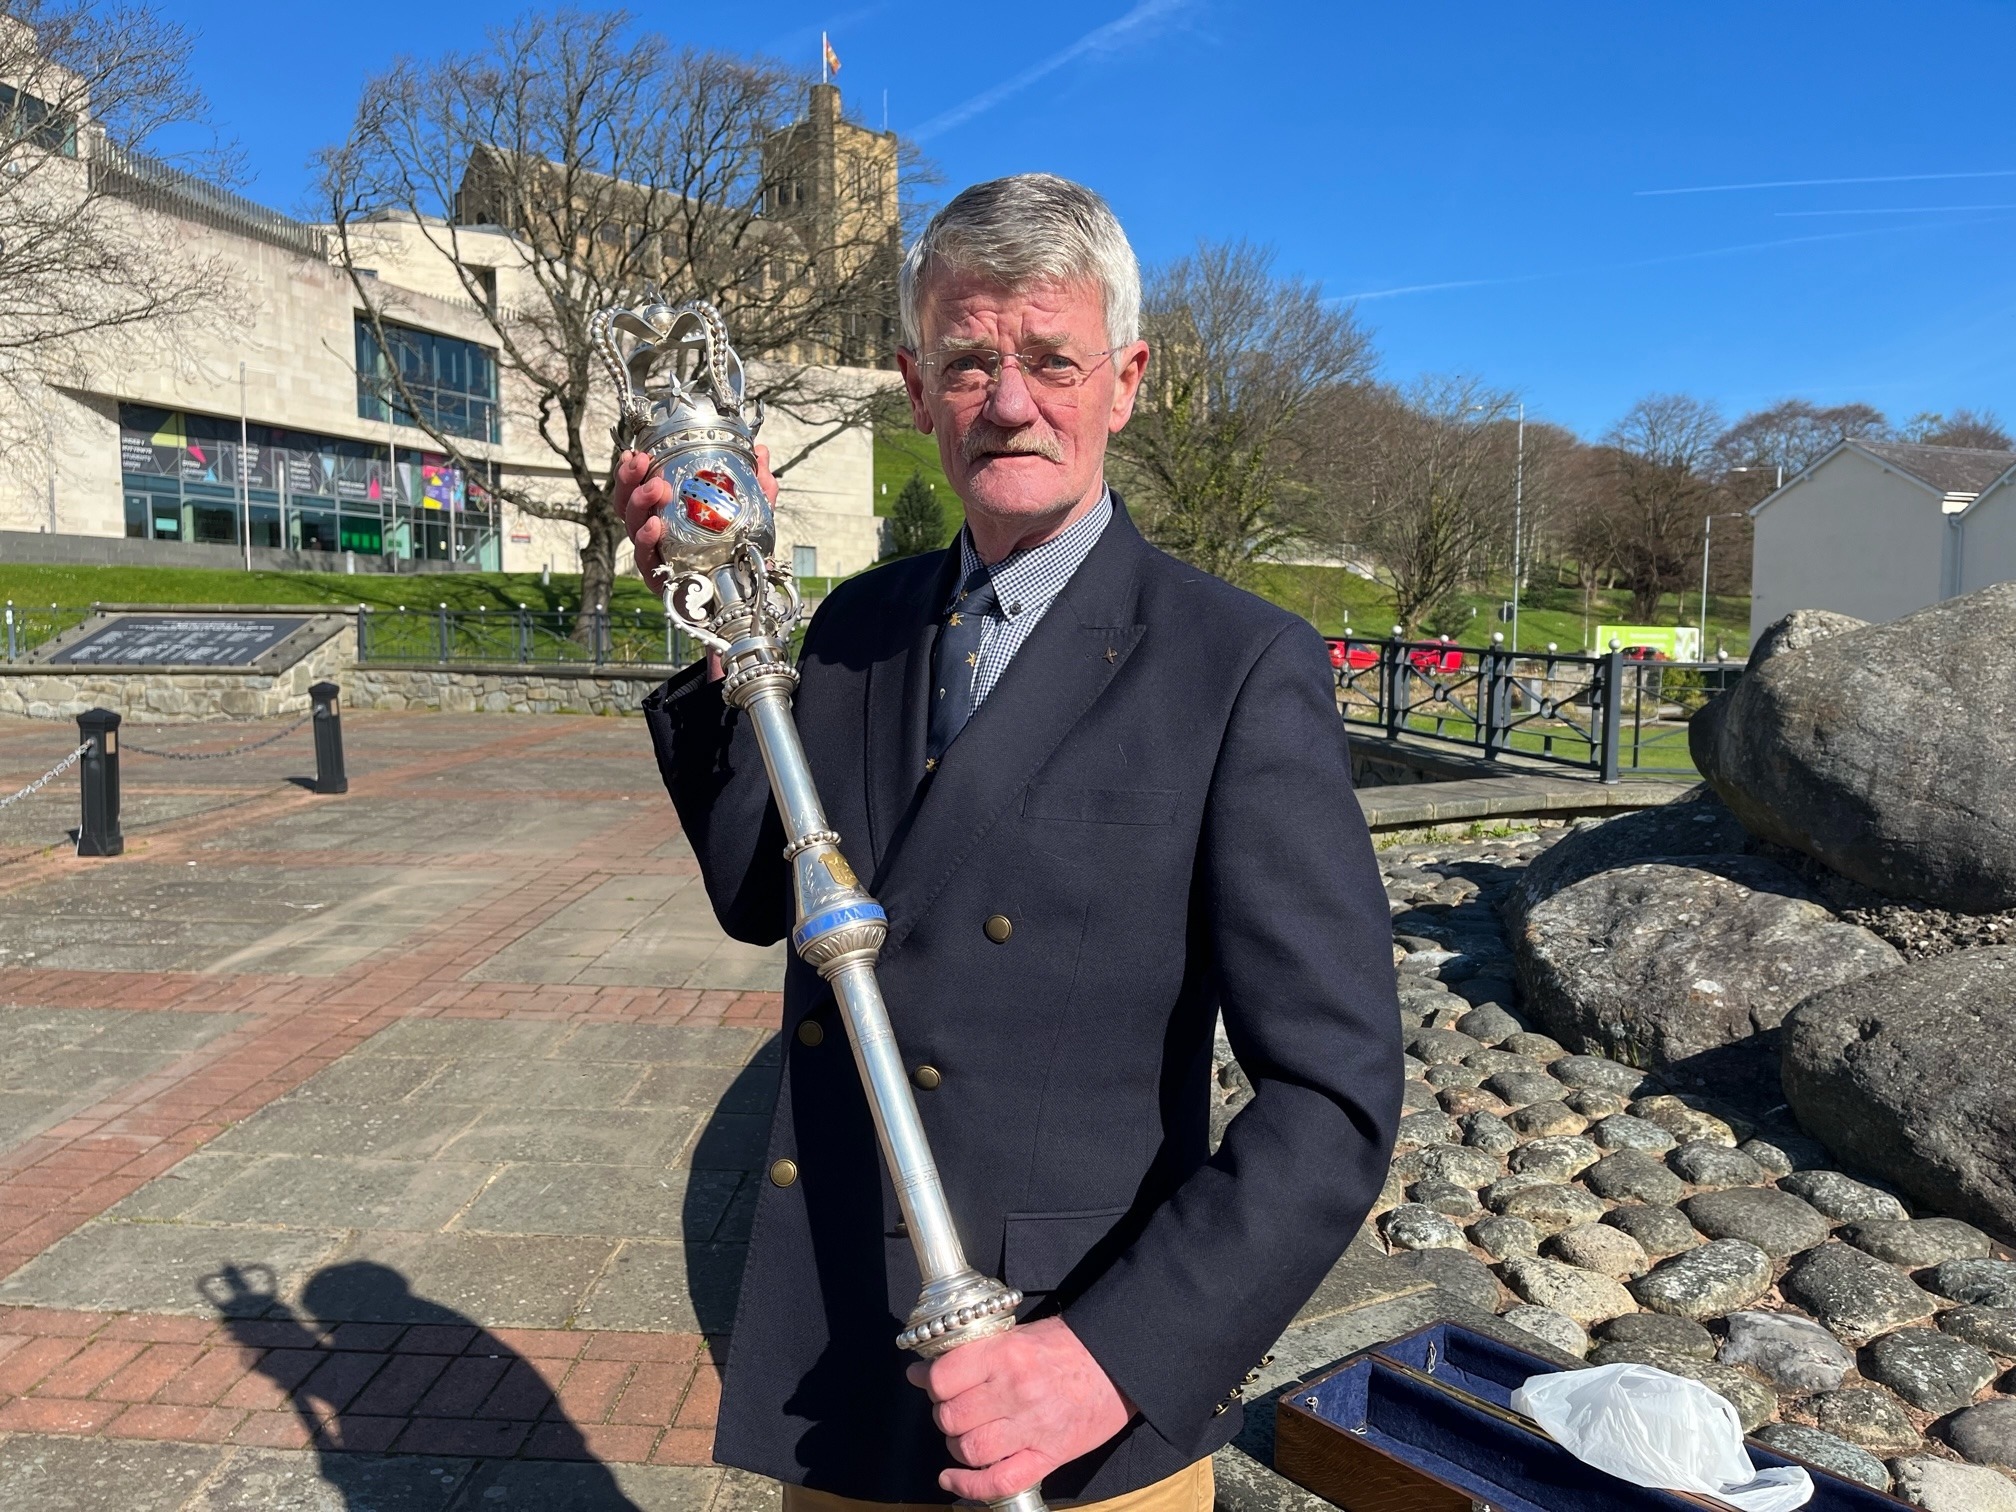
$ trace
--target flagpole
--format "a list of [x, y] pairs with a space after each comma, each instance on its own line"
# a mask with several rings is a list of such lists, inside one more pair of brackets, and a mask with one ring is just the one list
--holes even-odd
[[821, 85], [828, 83], [828, 69], [827, 60], [829, 52], [829, 45], [827, 33], [822, 30], [821, 41]]

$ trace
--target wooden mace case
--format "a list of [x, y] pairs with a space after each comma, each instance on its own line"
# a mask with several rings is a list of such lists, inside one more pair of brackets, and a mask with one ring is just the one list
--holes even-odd
[[[1509, 1408], [1510, 1393], [1532, 1375], [1555, 1372], [1557, 1365], [1457, 1325], [1431, 1326], [1351, 1357], [1325, 1374], [1284, 1393], [1277, 1405], [1275, 1467], [1279, 1473], [1349, 1512], [1706, 1512], [1727, 1505], [1708, 1496], [1636, 1487], [1585, 1464]], [[1745, 1446], [1759, 1468], [1801, 1464], [1812, 1477], [1815, 1493], [1802, 1512], [1898, 1512], [1909, 1504], [1754, 1442]]]

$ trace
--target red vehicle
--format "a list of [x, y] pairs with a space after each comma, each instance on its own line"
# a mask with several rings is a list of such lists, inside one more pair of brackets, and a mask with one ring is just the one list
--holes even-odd
[[1627, 660], [1644, 662], [1651, 661], [1666, 661], [1671, 660], [1664, 651], [1654, 647], [1642, 645], [1635, 645], [1622, 648], [1622, 657]]
[[[1409, 651], [1409, 662], [1415, 672], [1425, 675], [1451, 674], [1464, 670], [1462, 649], [1452, 646], [1433, 647], [1417, 646]], [[1360, 671], [1378, 666], [1382, 652], [1376, 645], [1364, 643], [1353, 645], [1342, 639], [1328, 639], [1331, 663], [1334, 669]]]

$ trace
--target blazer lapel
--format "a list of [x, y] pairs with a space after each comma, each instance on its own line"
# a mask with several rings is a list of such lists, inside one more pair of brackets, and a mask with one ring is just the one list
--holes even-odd
[[[1140, 641], [1145, 627], [1137, 622], [1136, 586], [1140, 556], [1147, 548], [1116, 499], [1114, 514], [1099, 540], [942, 761], [931, 782], [922, 786], [879, 862], [875, 891], [891, 916], [885, 951], [896, 948], [942, 887], [1112, 681]], [[921, 651], [927, 677], [918, 687], [917, 770], [922, 770], [923, 699], [928, 690], [929, 638]]]
[[865, 708], [866, 789], [871, 856], [864, 870], [872, 878], [879, 876], [919, 788], [925, 755], [931, 664], [939, 610], [949, 601], [958, 566], [957, 542], [943, 553], [939, 570], [923, 579], [923, 593], [890, 606], [888, 654], [875, 657], [868, 668]]

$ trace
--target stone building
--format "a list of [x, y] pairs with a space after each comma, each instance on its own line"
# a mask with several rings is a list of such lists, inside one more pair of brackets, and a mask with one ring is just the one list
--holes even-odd
[[[443, 249], [445, 223], [373, 223], [371, 290], [390, 324], [384, 350], [371, 332], [356, 290], [334, 257], [332, 228], [297, 221], [181, 172], [122, 151], [88, 127], [51, 137], [46, 150], [70, 156], [78, 190], [107, 198], [138, 233], [224, 270], [213, 311], [164, 337], [142, 326], [100, 333], [9, 422], [8, 434], [29, 438], [0, 456], [0, 560], [228, 566], [242, 564], [324, 570], [414, 570], [426, 567], [576, 572], [582, 531], [574, 525], [534, 517], [489, 495], [487, 481], [547, 479], [559, 498], [572, 486], [539, 435], [530, 405], [516, 402], [497, 357], [497, 333]], [[849, 574], [874, 562], [882, 539], [872, 504], [872, 433], [853, 423], [811, 451], [784, 481], [778, 549], [802, 574]], [[452, 254], [476, 266], [487, 299], [511, 301], [525, 260], [508, 230], [492, 225], [456, 225]], [[436, 451], [431, 437], [390, 410], [379, 374], [396, 361], [435, 424], [456, 438], [467, 467]], [[865, 335], [825, 370], [838, 391], [882, 384], [892, 376], [873, 369], [885, 346]], [[821, 184], [845, 182], [846, 164], [818, 163], [817, 152], [859, 148], [789, 126], [778, 143]], [[764, 429], [772, 450], [790, 456], [812, 439], [781, 414]], [[888, 214], [895, 246], [893, 147], [871, 205], [846, 214]], [[808, 121], [838, 116], [837, 92], [814, 88]], [[778, 213], [778, 234], [786, 234], [795, 202]]]
[[1998, 582], [2016, 580], [2016, 452], [1845, 439], [1754, 507], [1751, 637], [1793, 609], [1825, 609], [1880, 623]]

